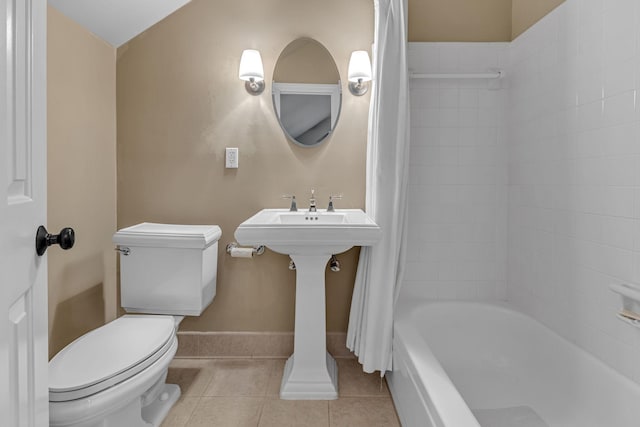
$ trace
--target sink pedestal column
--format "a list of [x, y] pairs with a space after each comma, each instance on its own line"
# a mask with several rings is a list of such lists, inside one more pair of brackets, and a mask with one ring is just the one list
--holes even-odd
[[294, 352], [286, 363], [280, 393], [281, 399], [298, 400], [328, 400], [337, 399], [338, 395], [337, 370], [336, 362], [329, 354], [326, 349], [325, 269], [330, 256], [325, 254], [299, 255], [290, 255], [296, 266], [296, 294], [295, 317]]

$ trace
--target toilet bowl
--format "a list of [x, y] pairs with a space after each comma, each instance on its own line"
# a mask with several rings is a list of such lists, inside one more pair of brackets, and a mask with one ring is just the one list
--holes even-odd
[[[50, 426], [104, 427], [109, 426], [142, 426], [157, 425], [180, 395], [179, 387], [164, 384], [169, 364], [178, 349], [174, 323], [172, 316], [130, 316], [126, 315], [79, 338], [55, 356], [50, 363], [49, 374]], [[142, 409], [155, 400], [159, 403], [148, 409], [143, 417]]]
[[199, 315], [210, 303], [214, 296], [217, 273], [217, 242], [222, 234], [218, 226], [190, 226], [143, 223], [120, 231], [113, 238], [122, 251], [122, 241], [128, 245], [126, 259], [121, 259], [122, 306], [128, 311], [154, 314], [127, 314], [82, 336], [61, 350], [49, 363], [49, 393], [50, 427], [158, 427], [180, 395], [179, 386], [165, 383], [169, 365], [177, 350], [178, 343], [176, 333], [182, 314]]

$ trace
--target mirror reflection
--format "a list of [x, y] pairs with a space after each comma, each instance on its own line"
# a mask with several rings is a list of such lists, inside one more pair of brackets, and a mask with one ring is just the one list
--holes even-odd
[[300, 38], [290, 43], [280, 55], [275, 67], [272, 88], [273, 103], [277, 118], [287, 137], [299, 146], [308, 147], [316, 146], [326, 140], [335, 128], [337, 123], [341, 105], [341, 88], [338, 68], [327, 50], [321, 43], [309, 38]]

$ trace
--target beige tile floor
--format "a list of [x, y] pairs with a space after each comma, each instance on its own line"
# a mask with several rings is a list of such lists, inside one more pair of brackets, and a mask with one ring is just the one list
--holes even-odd
[[378, 374], [365, 374], [355, 359], [337, 359], [339, 372], [339, 399], [331, 401], [300, 401], [280, 400], [278, 395], [285, 359], [175, 359], [170, 366], [167, 382], [181, 385], [182, 397], [172, 409], [161, 427], [194, 427], [198, 426], [219, 427], [308, 427], [387, 427], [400, 426], [386, 382], [381, 381]]

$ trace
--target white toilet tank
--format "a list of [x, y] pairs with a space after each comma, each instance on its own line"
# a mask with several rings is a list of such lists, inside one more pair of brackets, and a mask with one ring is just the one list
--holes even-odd
[[216, 292], [218, 241], [222, 235], [220, 227], [213, 225], [187, 225], [143, 223], [116, 231], [112, 239], [121, 252], [120, 261], [121, 305], [127, 312], [142, 313], [198, 316], [212, 301]]

